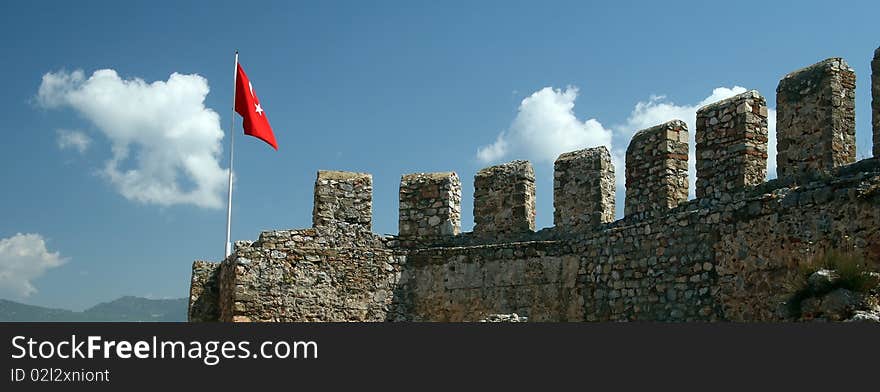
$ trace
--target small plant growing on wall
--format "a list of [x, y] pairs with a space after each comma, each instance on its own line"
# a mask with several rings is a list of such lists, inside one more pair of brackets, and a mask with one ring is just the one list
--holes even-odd
[[[877, 263], [873, 263], [860, 254], [850, 251], [843, 251], [832, 249], [818, 254], [800, 265], [797, 273], [785, 286], [792, 295], [785, 304], [790, 317], [801, 318], [806, 313], [812, 313], [817, 309], [829, 311], [835, 311], [834, 305], [840, 308], [846, 308], [857, 302], [859, 306], [876, 306], [876, 300], [877, 290], [880, 285], [880, 276], [877, 272]], [[829, 298], [833, 293], [835, 298]], [[827, 301], [824, 306], [822, 301]]]

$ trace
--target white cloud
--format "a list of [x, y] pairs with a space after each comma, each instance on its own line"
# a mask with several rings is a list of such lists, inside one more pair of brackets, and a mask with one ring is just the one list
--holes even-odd
[[505, 131], [501, 132], [497, 137], [495, 143], [479, 148], [477, 152], [477, 157], [481, 162], [485, 163], [497, 161], [507, 155], [509, 148]]
[[23, 234], [19, 233], [11, 237], [0, 239], [0, 293], [17, 297], [26, 297], [37, 291], [31, 281], [36, 278], [43, 275], [48, 269], [60, 266], [67, 261], [57, 252], [49, 252], [42, 236], [38, 234]]
[[160, 205], [189, 204], [209, 208], [223, 207], [223, 194], [227, 172], [218, 165], [223, 135], [218, 114], [204, 105], [205, 98], [209, 91], [208, 80], [198, 75], [185, 75], [174, 73], [165, 81], [146, 82], [140, 78], [122, 79], [113, 69], [102, 69], [86, 78], [83, 71], [48, 73], [44, 75], [37, 96], [38, 103], [47, 108], [70, 107], [95, 125], [110, 142], [112, 156], [105, 163], [101, 172], [125, 198], [139, 202]]
[[482, 163], [495, 162], [505, 158], [517, 158], [528, 159], [536, 163], [545, 162], [552, 162], [562, 153], [579, 149], [604, 145], [610, 147], [612, 131], [603, 127], [596, 119], [579, 120], [572, 111], [579, 91], [576, 87], [568, 87], [564, 90], [545, 87], [522, 100], [517, 113], [508, 130], [499, 133], [494, 143], [479, 148], [476, 155]]
[[[715, 88], [709, 96], [697, 103], [690, 105], [681, 105], [668, 101], [665, 96], [651, 96], [647, 102], [640, 102], [636, 104], [623, 126], [615, 127], [615, 138], [619, 140], [621, 145], [628, 145], [630, 139], [637, 131], [675, 119], [682, 120], [687, 124], [690, 138], [689, 145], [689, 197], [694, 198], [696, 177], [695, 164], [695, 131], [696, 111], [701, 107], [733, 96], [747, 91], [748, 89], [738, 86], [732, 88], [722, 87]], [[768, 108], [768, 178], [776, 178], [776, 136], [775, 132], [776, 120], [776, 110]], [[614, 155], [616, 167], [623, 167], [625, 153], [625, 149], [615, 150]], [[623, 185], [625, 181], [625, 174], [623, 170], [617, 170], [617, 176], [618, 192], [623, 192]]]
[[91, 143], [91, 139], [84, 133], [80, 131], [60, 129], [57, 132], [57, 142], [58, 148], [63, 150], [68, 149], [73, 149], [82, 154], [87, 150]]

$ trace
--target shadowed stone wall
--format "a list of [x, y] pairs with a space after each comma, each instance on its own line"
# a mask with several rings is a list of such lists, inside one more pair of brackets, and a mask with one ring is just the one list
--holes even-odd
[[498, 313], [515, 313], [529, 316], [529, 321], [558, 321], [583, 319], [583, 304], [576, 286], [579, 258], [575, 255], [564, 252], [557, 241], [502, 244], [470, 247], [434, 248], [414, 251], [407, 256], [407, 265], [400, 282], [399, 291], [407, 294], [402, 297], [408, 320], [417, 321], [477, 321]]
[[219, 292], [219, 264], [198, 260], [193, 263], [188, 314], [188, 321], [192, 322], [213, 321], [219, 320], [220, 313], [218, 296]]

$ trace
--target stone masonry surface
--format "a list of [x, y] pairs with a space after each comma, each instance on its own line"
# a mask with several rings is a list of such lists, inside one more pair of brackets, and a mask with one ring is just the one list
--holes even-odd
[[317, 227], [335, 224], [339, 222], [360, 226], [366, 230], [371, 230], [372, 218], [372, 178], [371, 174], [321, 170], [318, 174], [315, 184], [315, 199], [313, 211], [313, 225]]
[[[190, 321], [780, 321], [818, 317], [830, 320], [880, 320], [880, 306], [867, 312], [834, 305], [853, 299], [852, 292], [837, 290], [803, 301], [804, 318], [794, 318], [785, 308], [793, 293], [790, 283], [817, 254], [841, 249], [863, 257], [880, 268], [880, 159], [871, 158], [848, 164], [849, 144], [845, 130], [846, 104], [839, 99], [853, 90], [835, 88], [833, 78], [848, 79], [845, 62], [833, 59], [810, 68], [787, 76], [780, 84], [788, 110], [779, 122], [788, 127], [788, 175], [764, 183], [761, 156], [766, 128], [763, 99], [754, 91], [702, 108], [697, 124], [698, 159], [713, 159], [698, 165], [697, 178], [705, 181], [697, 199], [687, 200], [687, 131], [682, 121], [672, 121], [637, 133], [627, 151], [626, 217], [615, 221], [606, 214], [613, 209], [613, 169], [607, 149], [599, 147], [560, 155], [554, 176], [555, 227], [534, 231], [534, 173], [529, 162], [519, 161], [482, 170], [474, 177], [475, 233], [459, 233], [461, 186], [454, 172], [404, 175], [400, 185], [400, 236], [380, 236], [370, 232], [371, 177], [367, 174], [320, 171], [315, 186], [314, 228], [262, 232], [256, 241], [236, 241], [233, 253], [220, 263], [195, 261], [192, 274], [189, 313]], [[827, 92], [846, 91], [836, 98]]]
[[638, 215], [645, 218], [664, 215], [668, 210], [687, 200], [688, 190], [687, 164], [688, 156], [688, 132], [686, 124], [680, 120], [675, 120], [639, 131], [634, 135], [626, 151], [626, 187], [625, 216]]
[[535, 227], [535, 178], [534, 171], [530, 163], [526, 161], [514, 161], [509, 163], [490, 167], [481, 170], [476, 174], [474, 182], [474, 233], [481, 234], [504, 233], [533, 231]]
[[594, 148], [581, 150], [563, 154], [559, 156], [554, 165], [554, 224], [572, 231], [592, 230], [600, 224], [614, 221], [615, 205], [615, 182], [614, 169], [610, 153], [606, 147], [601, 146]]
[[696, 130], [696, 167], [699, 174], [696, 180], [696, 197], [703, 197], [710, 195], [717, 197], [722, 193], [735, 189], [762, 183], [766, 178], [768, 129], [766, 100], [756, 91], [752, 90], [703, 107], [697, 111]]
[[854, 162], [856, 157], [855, 144], [855, 73], [842, 58], [830, 58], [813, 65], [788, 74], [779, 83], [777, 89], [777, 170], [780, 178], [803, 175], [819, 171], [827, 171], [835, 167]]
[[454, 236], [460, 234], [461, 220], [461, 186], [460, 181], [456, 173], [420, 173], [404, 175], [401, 179], [399, 195], [399, 237], [410, 241], [435, 239], [439, 237]]
[[373, 234], [356, 227], [349, 231], [330, 231], [320, 228], [263, 232], [258, 240], [252, 243], [237, 243], [234, 253], [221, 264], [220, 305], [219, 321], [383, 321], [395, 314], [396, 303], [392, 302], [404, 257], [389, 248], [388, 239]]
[[873, 157], [880, 157], [880, 48], [876, 48], [873, 59], [871, 63], [872, 75], [871, 79], [872, 85], [872, 116], [873, 138]]
[[193, 263], [190, 297], [188, 313], [190, 321], [207, 321], [218, 320], [220, 315], [219, 308], [219, 299], [217, 296], [219, 292], [219, 264], [200, 260]]

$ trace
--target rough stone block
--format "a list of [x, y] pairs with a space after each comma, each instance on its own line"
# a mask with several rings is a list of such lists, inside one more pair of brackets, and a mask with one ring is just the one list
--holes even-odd
[[372, 228], [372, 178], [371, 174], [323, 170], [318, 172], [315, 184], [313, 216], [313, 226], [318, 227], [346, 225], [359, 227], [370, 232]]
[[475, 176], [474, 205], [474, 233], [482, 234], [489, 233], [509, 233], [533, 231], [535, 227], [535, 180], [534, 171], [529, 161], [515, 161], [505, 164], [494, 166], [480, 170]]
[[204, 261], [194, 261], [192, 268], [191, 285], [188, 312], [188, 321], [193, 322], [198, 322], [219, 321], [220, 316], [219, 301], [219, 276], [220, 264]]
[[589, 230], [600, 224], [613, 221], [615, 212], [615, 182], [614, 169], [610, 153], [605, 146], [598, 147], [565, 153], [559, 156], [554, 165], [554, 224], [558, 227], [572, 231]]
[[458, 235], [460, 231], [461, 217], [461, 186], [459, 177], [453, 171], [443, 173], [418, 173], [405, 175], [401, 177], [399, 196], [399, 237], [409, 237], [432, 238]]
[[777, 170], [780, 178], [827, 172], [835, 167], [854, 162], [856, 157], [855, 142], [855, 73], [842, 58], [830, 58], [813, 65], [788, 74], [779, 83], [777, 90]]
[[696, 114], [696, 197], [719, 197], [723, 193], [739, 188], [761, 184], [766, 179], [768, 129], [766, 100], [756, 91], [752, 90], [727, 99], [707, 105], [699, 109]]
[[880, 48], [875, 50], [873, 59], [871, 63], [872, 75], [872, 117], [873, 139], [873, 157], [880, 157]]
[[678, 119], [639, 131], [632, 138], [626, 152], [626, 191], [625, 216], [639, 215], [645, 217], [653, 217], [665, 214], [667, 210], [675, 207], [687, 200], [688, 190], [688, 132], [686, 124]]

